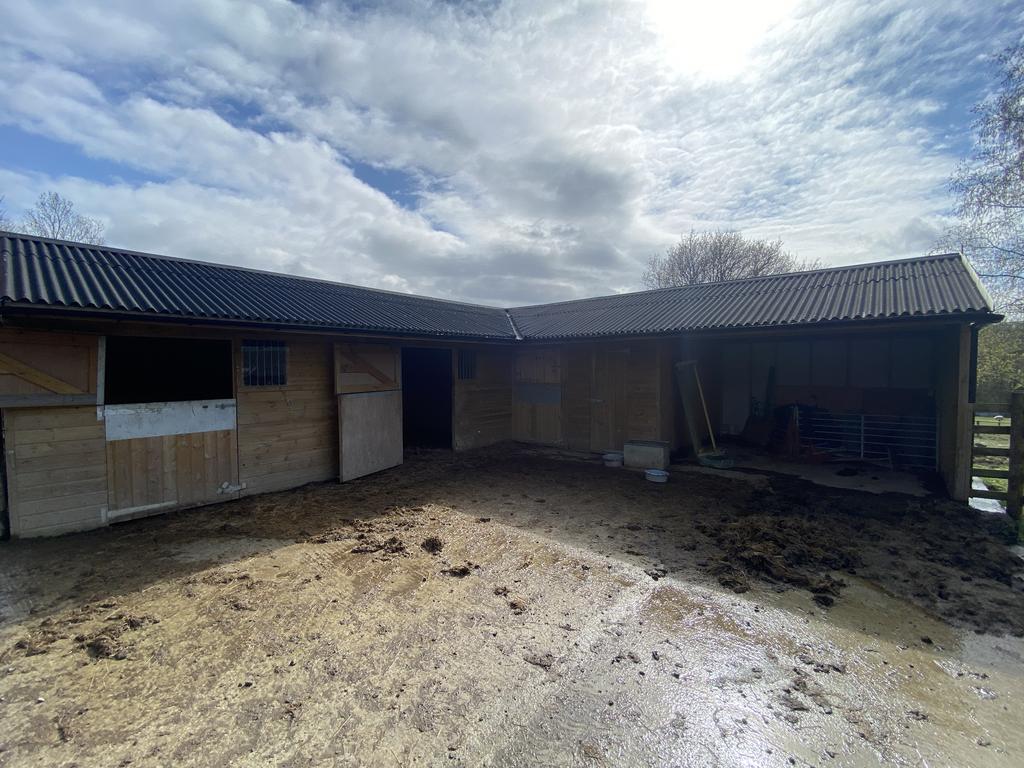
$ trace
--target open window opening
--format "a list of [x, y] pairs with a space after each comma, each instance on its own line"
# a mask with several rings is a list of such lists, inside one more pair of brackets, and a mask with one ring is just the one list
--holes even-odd
[[452, 449], [452, 388], [453, 382], [452, 355], [450, 350], [425, 348], [402, 348], [402, 361], [403, 440], [406, 447]]
[[223, 399], [233, 398], [232, 353], [230, 341], [197, 339], [110, 336], [106, 340], [104, 383], [104, 402], [109, 405]]

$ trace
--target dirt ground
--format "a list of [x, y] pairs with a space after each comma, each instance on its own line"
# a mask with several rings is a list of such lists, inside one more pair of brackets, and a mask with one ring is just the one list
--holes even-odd
[[937, 500], [826, 489], [779, 476], [675, 471], [665, 486], [587, 459], [513, 447], [469, 453], [411, 455], [403, 467], [346, 485], [326, 484], [128, 523], [104, 531], [0, 546], [0, 766], [312, 765], [671, 766], [909, 765], [1019, 766], [1024, 754], [1024, 591], [1020, 559], [1005, 546], [1006, 529], [963, 506]]

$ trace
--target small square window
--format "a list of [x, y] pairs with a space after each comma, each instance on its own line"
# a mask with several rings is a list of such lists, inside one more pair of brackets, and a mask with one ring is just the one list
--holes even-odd
[[465, 350], [458, 350], [458, 378], [461, 380], [472, 380], [476, 378], [477, 359], [477, 355], [475, 351]]
[[245, 386], [253, 387], [266, 386], [283, 386], [287, 384], [287, 347], [285, 342], [247, 340], [242, 343], [242, 364], [243, 382]]

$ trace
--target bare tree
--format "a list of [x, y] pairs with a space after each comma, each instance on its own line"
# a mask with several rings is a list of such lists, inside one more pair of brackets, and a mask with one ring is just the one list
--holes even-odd
[[670, 287], [776, 274], [818, 268], [819, 262], [800, 260], [784, 251], [781, 240], [746, 239], [739, 231], [716, 230], [708, 232], [691, 232], [683, 237], [662, 256], [653, 256], [643, 277], [644, 284], [651, 288]]
[[975, 265], [1001, 310], [1017, 314], [1024, 313], [1024, 45], [1018, 44], [1007, 49], [996, 59], [1003, 73], [998, 91], [974, 107], [976, 139], [971, 156], [963, 162], [951, 180], [951, 188], [958, 198], [957, 213], [960, 222], [947, 233], [940, 245], [961, 250]]
[[34, 207], [27, 212], [22, 224], [22, 230], [27, 234], [99, 245], [103, 244], [104, 226], [100, 221], [84, 216], [76, 211], [72, 202], [55, 192], [50, 191], [40, 195]]
[[6, 210], [4, 207], [4, 196], [0, 195], [0, 230], [9, 230], [12, 225], [12, 223], [6, 214]]

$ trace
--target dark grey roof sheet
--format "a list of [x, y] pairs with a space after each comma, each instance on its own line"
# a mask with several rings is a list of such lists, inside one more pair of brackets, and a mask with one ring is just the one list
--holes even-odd
[[336, 330], [501, 340], [570, 338], [671, 333], [692, 330], [779, 326], [827, 322], [991, 313], [992, 306], [975, 273], [961, 256], [952, 254], [577, 300], [506, 310], [271, 273], [10, 233], [0, 233], [0, 302], [51, 307], [81, 308], [102, 312], [190, 318]]
[[0, 301], [122, 312], [296, 326], [429, 336], [515, 339], [505, 310], [259, 271], [19, 235], [2, 233], [0, 237]]
[[511, 309], [510, 313], [524, 338], [547, 339], [796, 325], [838, 321], [854, 321], [964, 314], [991, 313], [993, 308], [972, 267], [957, 253], [909, 259], [640, 292]]

